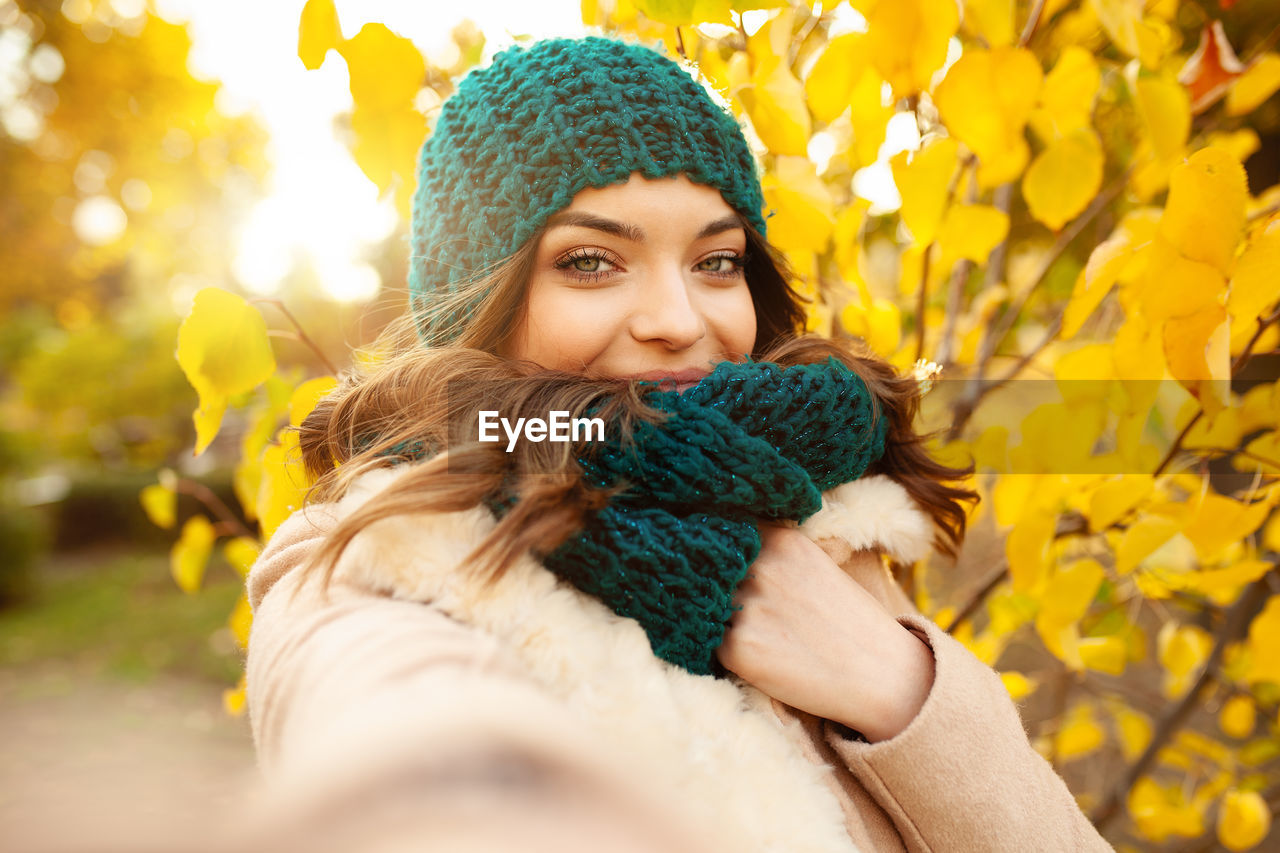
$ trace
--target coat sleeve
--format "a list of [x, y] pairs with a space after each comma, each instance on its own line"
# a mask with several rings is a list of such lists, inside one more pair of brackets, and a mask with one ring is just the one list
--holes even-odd
[[844, 737], [833, 723], [825, 723], [825, 738], [852, 773], [888, 815], [911, 851], [1023, 851], [1027, 850], [1106, 851], [1114, 849], [1098, 834], [1051, 765], [1030, 746], [1017, 709], [998, 675], [926, 616], [900, 615], [897, 620], [933, 651], [936, 678], [920, 711], [902, 732], [887, 740], [869, 743]]
[[517, 661], [491, 638], [426, 604], [397, 600], [335, 580], [324, 595], [306, 576], [314, 573], [311, 558], [336, 520], [331, 508], [319, 504], [298, 512], [280, 527], [249, 574], [248, 591], [254, 614], [247, 659], [247, 697], [264, 785], [235, 849], [517, 849], [555, 851], [609, 849], [648, 851], [721, 849], [647, 792], [639, 790], [558, 701], [525, 677]]

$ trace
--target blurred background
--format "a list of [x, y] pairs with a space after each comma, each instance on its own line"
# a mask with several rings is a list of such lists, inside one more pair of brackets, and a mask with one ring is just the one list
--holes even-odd
[[[1036, 742], [1121, 850], [1279, 849], [1269, 819], [1280, 800], [1280, 548], [1276, 274], [1280, 267], [1280, 6], [1273, 0], [843, 0], [492, 2], [97, 0], [0, 0], [0, 739], [0, 835], [7, 849], [84, 848], [113, 838], [166, 837], [228, 817], [255, 777], [240, 676], [250, 617], [242, 592], [246, 567], [302, 489], [286, 430], [404, 306], [407, 214], [416, 150], [460, 75], [510, 44], [552, 35], [619, 34], [682, 55], [745, 122], [763, 168], [771, 237], [795, 267], [813, 332], [862, 340], [905, 371], [923, 356], [944, 366], [923, 417], [942, 432], [936, 450], [976, 464], [983, 497], [958, 560], [931, 559], [904, 578], [921, 608], [1002, 672]], [[263, 376], [213, 388], [227, 412], [196, 430], [197, 377], [175, 357], [180, 325], [220, 321], [192, 308], [209, 287], [234, 294], [270, 340]], [[1157, 268], [1189, 257], [1227, 259], [1172, 296]], [[1026, 388], [1083, 382], [1043, 406]], [[1116, 405], [1112, 380], [1144, 380]], [[1196, 216], [1236, 224], [1219, 239]]]

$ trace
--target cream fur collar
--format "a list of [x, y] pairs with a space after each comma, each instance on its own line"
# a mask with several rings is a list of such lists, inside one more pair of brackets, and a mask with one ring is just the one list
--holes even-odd
[[[763, 694], [744, 684], [691, 674], [654, 657], [640, 624], [617, 616], [598, 601], [561, 582], [532, 557], [522, 558], [490, 588], [483, 589], [454, 568], [496, 523], [488, 509], [477, 507], [461, 512], [393, 517], [373, 524], [354, 537], [335, 572], [356, 584], [402, 599], [424, 602], [505, 642], [529, 667], [530, 675], [580, 716], [580, 723], [613, 744], [633, 762], [628, 772], [674, 793], [706, 825], [719, 827], [730, 849], [769, 851], [854, 851], [840, 805], [827, 778], [828, 769], [811, 763], [791, 742]], [[876, 545], [904, 563], [923, 556], [930, 544], [931, 527], [901, 487], [886, 477], [871, 477], [842, 486], [824, 495], [824, 507], [800, 529], [816, 540], [829, 536], [846, 540], [854, 550]], [[389, 485], [404, 469], [380, 469], [362, 477], [337, 507], [343, 516]]]

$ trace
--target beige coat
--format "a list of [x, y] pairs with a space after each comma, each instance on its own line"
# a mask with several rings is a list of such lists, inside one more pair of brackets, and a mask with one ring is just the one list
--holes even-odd
[[[1030, 747], [1016, 709], [996, 673], [913, 608], [886, 572], [855, 576], [934, 652], [936, 681], [916, 718], [896, 737], [874, 744], [844, 738], [828, 722], [789, 708], [741, 682], [693, 675], [653, 657], [642, 627], [558, 580], [531, 556], [521, 559], [493, 588], [483, 588], [454, 569], [496, 521], [486, 509], [396, 517], [373, 524], [356, 537], [338, 565], [327, 600], [308, 582], [309, 558], [331, 525], [395, 479], [403, 469], [383, 469], [365, 476], [342, 501], [298, 512], [279, 529], [248, 578], [254, 617], [248, 660], [248, 700], [260, 764], [271, 792], [258, 828], [274, 845], [294, 841], [314, 849], [865, 851], [991, 851], [1108, 850], [1051, 767]], [[902, 488], [882, 476], [841, 486], [824, 496], [824, 509], [801, 528], [843, 565], [854, 550], [872, 547], [909, 561], [926, 551], [932, 530]]]

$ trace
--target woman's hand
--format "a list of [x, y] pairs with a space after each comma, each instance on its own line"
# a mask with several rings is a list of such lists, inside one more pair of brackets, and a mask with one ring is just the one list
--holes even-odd
[[[765, 693], [800, 710], [847, 725], [873, 742], [890, 738], [905, 728], [922, 706], [933, 683], [934, 663], [931, 650], [901, 624], [870, 594], [797, 529], [761, 523], [762, 550], [735, 595], [734, 604], [741, 605], [717, 654], [722, 665]], [[864, 559], [880, 559], [876, 555], [864, 552]]]

